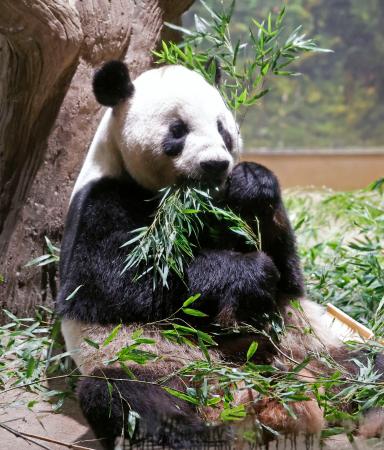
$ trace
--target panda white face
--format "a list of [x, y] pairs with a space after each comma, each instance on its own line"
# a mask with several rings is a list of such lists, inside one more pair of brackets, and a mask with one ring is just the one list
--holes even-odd
[[[225, 105], [218, 91], [206, 82], [202, 76], [181, 66], [167, 66], [148, 71], [137, 78], [127, 91], [124, 99], [116, 102], [113, 110], [111, 124], [111, 136], [121, 155], [125, 168], [140, 185], [151, 190], [156, 190], [180, 182], [199, 182], [203, 184], [220, 186], [231, 171], [241, 149], [241, 140], [238, 128], [232, 115]], [[94, 84], [96, 97], [100, 100], [102, 89]]]

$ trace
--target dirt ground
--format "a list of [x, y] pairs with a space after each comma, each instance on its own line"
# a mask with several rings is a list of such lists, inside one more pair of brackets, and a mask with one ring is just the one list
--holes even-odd
[[[41, 399], [38, 395], [20, 389], [0, 394], [0, 423], [18, 432], [27, 433], [61, 442], [64, 445], [36, 439], [31, 437], [27, 440], [16, 436], [9, 431], [0, 427], [0, 450], [32, 450], [44, 448], [51, 450], [62, 450], [72, 448], [64, 444], [77, 443], [79, 447], [73, 446], [72, 449], [88, 448], [94, 450], [100, 450], [101, 448], [88, 426], [81, 412], [75, 399], [67, 399], [59, 413], [54, 413], [50, 403]], [[39, 401], [30, 410], [26, 405], [32, 400]]]

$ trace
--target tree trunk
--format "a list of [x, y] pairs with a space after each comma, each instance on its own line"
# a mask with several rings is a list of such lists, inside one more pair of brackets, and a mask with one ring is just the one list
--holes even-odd
[[94, 100], [91, 89], [93, 70], [107, 60], [125, 58], [133, 79], [152, 64], [151, 52], [163, 37], [168, 39], [170, 32], [163, 29], [164, 21], [179, 23], [181, 14], [192, 4], [192, 0], [67, 0], [3, 0], [0, 10], [0, 247], [0, 273], [5, 279], [0, 288], [0, 303], [17, 314], [30, 314], [36, 304], [48, 304], [56, 294], [56, 267], [52, 265], [28, 268], [23, 267], [29, 260], [46, 252], [43, 236], [48, 236], [54, 243], [59, 244], [70, 194], [85, 154], [104, 110]]

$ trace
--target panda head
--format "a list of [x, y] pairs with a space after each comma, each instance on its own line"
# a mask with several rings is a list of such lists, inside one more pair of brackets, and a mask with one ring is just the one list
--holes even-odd
[[241, 146], [241, 140], [236, 122], [224, 102], [217, 89], [212, 86], [200, 75], [181, 66], [167, 66], [147, 71], [131, 83], [127, 67], [120, 61], [109, 61], [96, 73], [92, 84], [96, 98], [101, 104], [113, 108], [110, 135], [121, 156], [124, 168], [141, 186], [154, 191], [175, 183], [198, 183], [210, 186], [221, 186], [231, 171], [238, 157]]

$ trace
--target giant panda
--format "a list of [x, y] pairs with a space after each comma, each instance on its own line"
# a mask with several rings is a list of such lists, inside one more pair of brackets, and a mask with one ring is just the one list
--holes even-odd
[[[247, 162], [237, 163], [242, 144], [237, 124], [218, 91], [199, 74], [180, 66], [166, 66], [149, 70], [132, 82], [126, 65], [118, 61], [109, 61], [95, 73], [92, 89], [98, 102], [108, 108], [98, 128], [76, 182], [70, 202], [62, 244], [60, 267], [60, 289], [55, 307], [62, 320], [62, 331], [66, 345], [83, 376], [78, 386], [78, 398], [85, 417], [106, 449], [113, 449], [126, 436], [129, 411], [138, 413], [139, 427], [156, 442], [173, 447], [189, 447], [182, 438], [188, 435], [203, 436], [207, 421], [217, 422], [217, 409], [200, 410], [167, 392], [154, 382], [165, 377], [167, 386], [183, 391], [186, 383], [176, 376], [167, 377], [189, 362], [203, 357], [199, 348], [173, 343], [162, 337], [155, 325], [144, 329], [144, 335], [156, 338], [157, 345], [144, 344], [142, 348], [156, 353], [162, 357], [144, 365], [132, 362], [125, 362], [136, 378], [131, 378], [119, 365], [105, 363], [132, 341], [132, 333], [144, 324], [153, 323], [172, 315], [190, 295], [201, 294], [194, 307], [208, 314], [203, 326], [227, 328], [237, 323], [254, 320], [267, 330], [269, 313], [277, 312], [284, 317], [288, 330], [276, 348], [264, 335], [226, 334], [217, 337], [218, 346], [208, 351], [215, 360], [242, 361], [251, 341], [259, 341], [254, 360], [288, 370], [293, 361], [302, 361], [306, 356], [326, 349], [353, 372], [357, 370], [349, 360], [338, 331], [320, 306], [305, 298], [303, 278], [293, 233], [282, 200], [278, 180], [271, 171], [259, 164]], [[230, 208], [251, 224], [257, 215], [262, 239], [262, 251], [251, 251], [238, 236], [223, 228], [220, 238], [212, 241], [203, 231], [193, 259], [188, 265], [184, 281], [170, 274], [167, 288], [153, 288], [151, 273], [136, 280], [132, 269], [121, 274], [128, 251], [120, 246], [131, 238], [131, 230], [150, 224], [159, 202], [157, 191], [178, 183], [201, 184], [215, 188], [215, 201]], [[293, 403], [295, 418], [273, 399], [260, 399], [254, 395], [252, 411], [260, 422], [283, 433], [295, 432], [316, 433], [324, 426], [323, 412], [314, 399]], [[95, 349], [89, 342], [103, 343], [117, 324], [124, 324], [116, 338], [109, 345]], [[239, 390], [234, 397], [237, 402], [249, 402], [249, 390]], [[292, 308], [291, 300], [301, 299], [301, 309]], [[310, 376], [311, 364], [299, 376]], [[172, 432], [166, 424], [171, 422], [178, 424]], [[316, 369], [326, 370], [318, 361]], [[312, 333], [304, 332], [310, 323]]]

